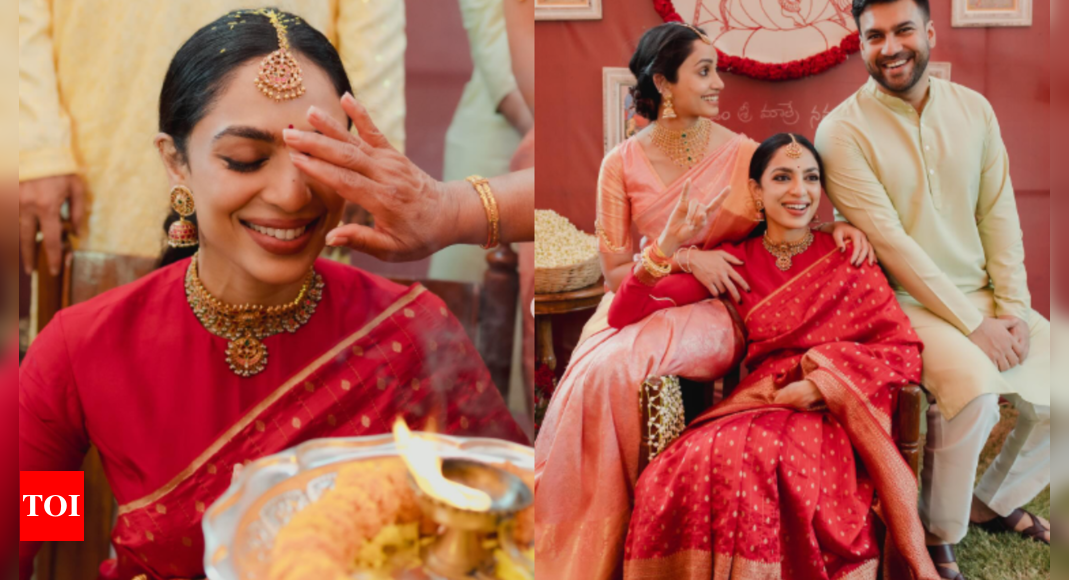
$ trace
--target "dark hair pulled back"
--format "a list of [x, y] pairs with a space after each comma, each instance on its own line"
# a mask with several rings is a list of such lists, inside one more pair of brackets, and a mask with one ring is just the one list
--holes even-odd
[[688, 26], [672, 23], [666, 23], [650, 29], [643, 34], [629, 64], [630, 69], [637, 81], [636, 85], [630, 89], [636, 113], [652, 121], [658, 119], [662, 99], [654, 81], [654, 76], [661, 73], [669, 83], [677, 83], [679, 69], [693, 51], [694, 41], [702, 39], [700, 35]]
[[[159, 104], [159, 131], [172, 137], [181, 162], [186, 160], [188, 140], [195, 126], [206, 116], [236, 70], [251, 60], [261, 58], [279, 49], [278, 34], [270, 19], [263, 12], [273, 10], [285, 24], [291, 51], [325, 72], [330, 79], [339, 97], [352, 89], [340, 57], [335, 48], [323, 34], [297, 16], [274, 8], [261, 10], [242, 10], [231, 12], [204, 26], [185, 42], [172, 59], [161, 90]], [[161, 257], [160, 268], [193, 255], [195, 248], [176, 249], [167, 247]], [[165, 231], [180, 217], [173, 209], [164, 224]], [[187, 219], [197, 224], [195, 215]]]

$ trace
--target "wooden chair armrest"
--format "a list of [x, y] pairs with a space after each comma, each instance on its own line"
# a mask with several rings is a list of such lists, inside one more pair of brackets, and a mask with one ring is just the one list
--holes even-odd
[[924, 394], [920, 386], [910, 385], [905, 387], [900, 391], [896, 419], [898, 435], [898, 446], [902, 455], [916, 476], [920, 476], [922, 403]]

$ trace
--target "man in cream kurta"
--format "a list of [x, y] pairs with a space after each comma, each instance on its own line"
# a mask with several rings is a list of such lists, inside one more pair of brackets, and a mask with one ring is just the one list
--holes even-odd
[[[19, 177], [22, 200], [21, 222], [33, 217], [28, 192], [43, 198], [66, 198], [60, 190], [85, 182], [88, 214], [82, 224], [84, 250], [155, 257], [163, 250], [163, 222], [170, 210], [167, 179], [152, 141], [157, 132], [159, 92], [170, 61], [182, 44], [199, 28], [235, 9], [251, 8], [246, 0], [213, 0], [94, 2], [83, 0], [19, 0]], [[338, 49], [358, 99], [366, 106], [379, 127], [396, 147], [404, 147], [404, 100], [405, 4], [403, 0], [280, 0], [266, 4], [294, 13], [325, 34]], [[59, 203], [50, 203], [41, 223], [58, 224]], [[20, 224], [33, 234], [37, 223]]]
[[[1050, 324], [1032, 308], [1024, 264], [1023, 239], [1010, 178], [1009, 161], [993, 108], [983, 96], [962, 86], [919, 74], [909, 88], [919, 88], [921, 108], [894, 95], [875, 79], [889, 65], [880, 59], [909, 60], [918, 68], [927, 65], [927, 45], [915, 50], [891, 31], [889, 45], [869, 54], [880, 67], [864, 86], [835, 109], [819, 126], [815, 141], [826, 166], [827, 193], [838, 211], [868, 235], [925, 347], [923, 354], [923, 385], [937, 400], [928, 414], [929, 434], [926, 447], [921, 514], [930, 535], [952, 546], [965, 537], [970, 517], [977, 517], [973, 498], [1005, 518], [1050, 484]], [[997, 333], [1015, 323], [1022, 338], [1030, 337], [1030, 353], [1005, 373], [969, 337], [985, 323]], [[980, 451], [999, 418], [998, 395], [1015, 402], [1021, 417], [995, 462], [971, 494]], [[863, 40], [871, 19], [862, 14], [859, 23]], [[991, 319], [1005, 327], [991, 326]]]

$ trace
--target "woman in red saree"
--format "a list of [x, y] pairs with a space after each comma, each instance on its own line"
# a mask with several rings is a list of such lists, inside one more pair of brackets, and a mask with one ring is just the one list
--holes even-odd
[[[749, 340], [745, 363], [752, 372], [730, 397], [691, 423], [681, 437], [651, 463], [639, 480], [626, 549], [625, 579], [632, 580], [778, 580], [875, 580], [881, 568], [881, 528], [888, 532], [885, 578], [927, 580], [939, 578], [924, 546], [924, 534], [917, 513], [917, 481], [895, 446], [891, 421], [900, 387], [920, 381], [922, 347], [880, 269], [869, 262], [857, 267], [828, 235], [808, 230], [821, 196], [821, 164], [814, 148], [804, 137], [780, 134], [762, 144], [752, 158], [750, 189], [767, 215], [768, 231], [727, 249], [744, 263], [736, 268], [752, 288], [736, 306]], [[612, 324], [629, 324], [671, 303], [684, 304], [705, 298], [708, 292], [689, 275], [674, 275], [658, 279], [643, 274], [626, 281], [609, 313]], [[674, 229], [685, 234], [702, 221], [703, 206], [680, 204], [659, 243], [667, 253], [676, 247]]]
[[[336, 192], [296, 170], [281, 136], [284, 129], [298, 126], [327, 133], [343, 127], [353, 110], [348, 81], [337, 54], [322, 34], [290, 15], [268, 10], [230, 14], [198, 31], [176, 55], [161, 92], [161, 133], [156, 141], [173, 184], [177, 197], [192, 196], [200, 251], [195, 257], [166, 255], [167, 265], [141, 280], [62, 311], [35, 341], [19, 373], [19, 467], [21, 471], [78, 470], [89, 445], [97, 446], [120, 512], [111, 538], [118, 557], [101, 567], [101, 578], [123, 580], [204, 577], [203, 511], [230, 485], [235, 467], [314, 438], [385, 433], [400, 415], [414, 428], [526, 441], [502, 401], [476, 351], [442, 301], [419, 286], [405, 288], [347, 266], [317, 259], [325, 244], [325, 233], [338, 222], [344, 202]], [[301, 66], [304, 93], [296, 98], [276, 100], [262, 93], [261, 58], [281, 48]], [[36, 544], [20, 545], [20, 578], [30, 578]], [[190, 225], [171, 230], [177, 246]]]

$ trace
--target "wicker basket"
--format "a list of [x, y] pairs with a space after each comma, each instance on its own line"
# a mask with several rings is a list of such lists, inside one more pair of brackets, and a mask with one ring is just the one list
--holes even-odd
[[594, 254], [591, 258], [579, 264], [564, 267], [550, 268], [535, 268], [535, 290], [536, 294], [562, 293], [588, 287], [596, 283], [601, 276], [601, 272], [598, 255]]

